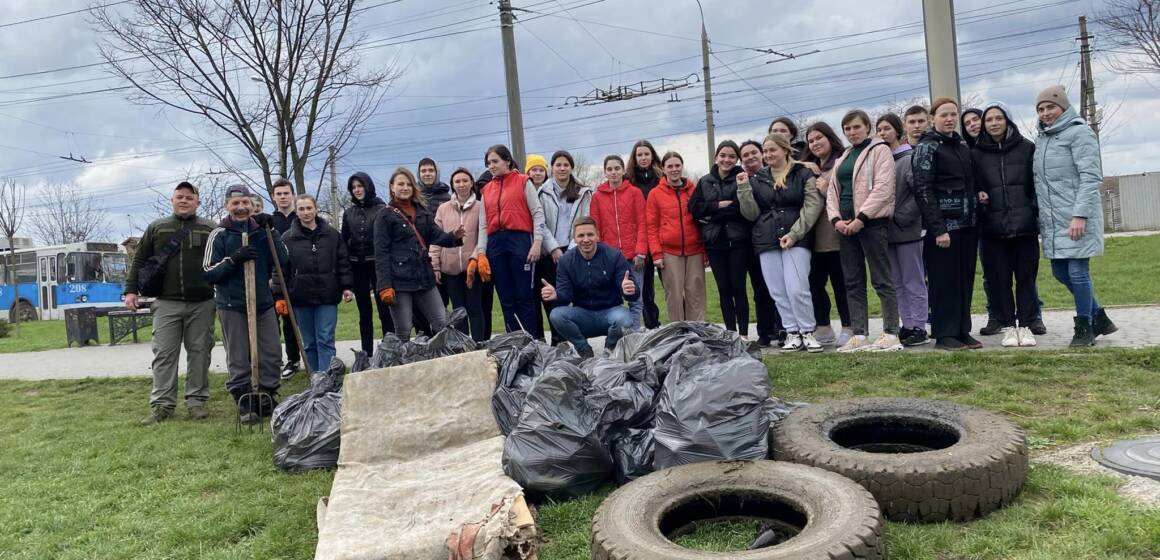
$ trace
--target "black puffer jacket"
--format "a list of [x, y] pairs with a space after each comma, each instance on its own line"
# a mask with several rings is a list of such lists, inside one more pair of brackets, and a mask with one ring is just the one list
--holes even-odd
[[[753, 197], [758, 206], [760, 213], [753, 225], [752, 242], [757, 253], [781, 249], [779, 239], [790, 233], [791, 228], [798, 222], [806, 202], [806, 188], [808, 181], [814, 177], [813, 173], [803, 165], [796, 163], [786, 178], [785, 188], [779, 189], [774, 187], [773, 178], [768, 167], [764, 167], [753, 176]], [[801, 247], [812, 250], [814, 238], [812, 226], [802, 239], [795, 243], [795, 247]]]
[[374, 226], [374, 249], [377, 280], [376, 292], [386, 288], [393, 288], [398, 292], [418, 292], [427, 290], [435, 287], [434, 273], [428, 250], [429, 245], [453, 247], [462, 245], [462, 241], [435, 225], [433, 214], [423, 207], [416, 205], [414, 224], [401, 211], [389, 205], [381, 211]]
[[889, 225], [888, 240], [890, 244], [898, 244], [918, 241], [922, 239], [922, 215], [912, 187], [913, 178], [912, 161], [914, 150], [894, 154], [896, 169], [895, 194], [895, 209]]
[[990, 238], [1003, 238], [1038, 235], [1038, 212], [1033, 173], [1034, 143], [1023, 137], [1014, 122], [1008, 117], [1007, 137], [1001, 142], [997, 142], [987, 133], [981, 134], [972, 151], [972, 161], [978, 189], [987, 193], [989, 198], [988, 204], [979, 204], [980, 235]]
[[316, 218], [316, 226], [314, 230], [305, 229], [296, 219], [282, 238], [291, 259], [285, 270], [291, 304], [297, 306], [335, 305], [340, 302], [343, 291], [353, 288], [353, 278], [345, 244], [341, 238], [340, 233], [320, 218]]
[[648, 196], [652, 189], [658, 185], [660, 180], [660, 176], [653, 168], [637, 168], [627, 179], [642, 192], [647, 200]]
[[374, 234], [373, 229], [376, 219], [385, 206], [385, 202], [376, 196], [374, 183], [368, 174], [361, 172], [355, 172], [348, 180], [348, 192], [350, 192], [353, 180], [358, 179], [363, 183], [365, 192], [363, 199], [357, 200], [351, 195], [352, 205], [344, 211], [341, 226], [341, 236], [347, 247], [347, 253], [350, 260], [355, 262], [368, 261], [374, 261]]
[[970, 150], [957, 131], [945, 136], [930, 129], [921, 136], [919, 144], [913, 151], [912, 168], [913, 175], [911, 185], [923, 217], [923, 223], [929, 237], [936, 237], [946, 232], [974, 227], [976, 223], [976, 190]]
[[[751, 244], [752, 224], [741, 216], [737, 195], [736, 177], [743, 169], [738, 165], [734, 166], [724, 177], [720, 177], [718, 165], [714, 164], [710, 173], [701, 178], [689, 202], [689, 210], [699, 224], [703, 241], [707, 250], [726, 250], [739, 245], [747, 246]], [[734, 203], [720, 208], [719, 203], [728, 200]]]

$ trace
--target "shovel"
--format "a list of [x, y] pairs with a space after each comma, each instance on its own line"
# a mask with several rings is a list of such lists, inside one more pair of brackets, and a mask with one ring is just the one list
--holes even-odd
[[[273, 410], [273, 400], [271, 395], [260, 391], [257, 337], [256, 282], [255, 264], [253, 260], [249, 260], [244, 263], [244, 279], [251, 373], [251, 385], [250, 392], [242, 395], [238, 400], [238, 414], [236, 426], [236, 431], [241, 431], [243, 425], [247, 425], [252, 432], [256, 424], [261, 431], [265, 427], [261, 419], [263, 410]], [[243, 419], [242, 414], [243, 409], [257, 416], [255, 420]], [[249, 246], [249, 232], [242, 232], [242, 246]]]

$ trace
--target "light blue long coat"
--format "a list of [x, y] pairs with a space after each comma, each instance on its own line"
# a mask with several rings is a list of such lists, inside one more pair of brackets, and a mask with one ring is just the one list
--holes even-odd
[[[1051, 127], [1044, 127], [1041, 121], [1038, 125], [1040, 133], [1035, 142], [1034, 163], [1034, 180], [1039, 209], [1039, 223], [1044, 256], [1049, 259], [1088, 258], [1102, 255], [1104, 250], [1102, 201], [1100, 191], [1103, 179], [1098, 140], [1086, 121], [1077, 115], [1074, 107], [1068, 107]], [[1087, 219], [1085, 233], [1078, 241], [1071, 241], [1068, 231], [1072, 217], [1083, 217]]]

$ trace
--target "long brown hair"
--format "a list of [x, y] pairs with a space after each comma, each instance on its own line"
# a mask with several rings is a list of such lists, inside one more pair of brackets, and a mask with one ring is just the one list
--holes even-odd
[[[393, 185], [395, 178], [401, 175], [406, 177], [410, 181], [412, 188], [412, 195], [411, 199], [414, 204], [425, 208], [427, 203], [426, 198], [423, 192], [418, 186], [417, 180], [412, 172], [404, 167], [398, 167], [391, 175], [388, 184], [388, 193], [390, 193], [391, 186]], [[391, 200], [394, 201], [394, 196], [391, 194]]]
[[643, 147], [647, 148], [651, 155], [652, 160], [651, 165], [651, 170], [658, 179], [663, 175], [663, 171], [660, 165], [658, 153], [649, 140], [641, 139], [634, 144], [630, 152], [628, 162], [626, 166], [626, 178], [634, 178], [637, 170], [636, 153], [638, 148]]
[[[573, 204], [579, 197], [580, 190], [581, 186], [575, 176], [575, 161], [572, 155], [566, 150], [558, 150], [552, 154], [549, 165], [553, 167], [557, 159], [564, 158], [572, 168], [572, 173], [570, 174], [568, 184], [563, 186], [563, 195], [566, 201]], [[555, 181], [554, 175], [550, 170], [548, 177]]]

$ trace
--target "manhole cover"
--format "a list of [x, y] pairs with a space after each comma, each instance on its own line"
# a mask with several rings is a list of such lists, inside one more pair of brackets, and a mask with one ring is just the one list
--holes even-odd
[[1160, 435], [1132, 440], [1118, 441], [1109, 446], [1102, 448], [1097, 447], [1092, 450], [1092, 458], [1109, 468], [1123, 473], [1160, 480]]

